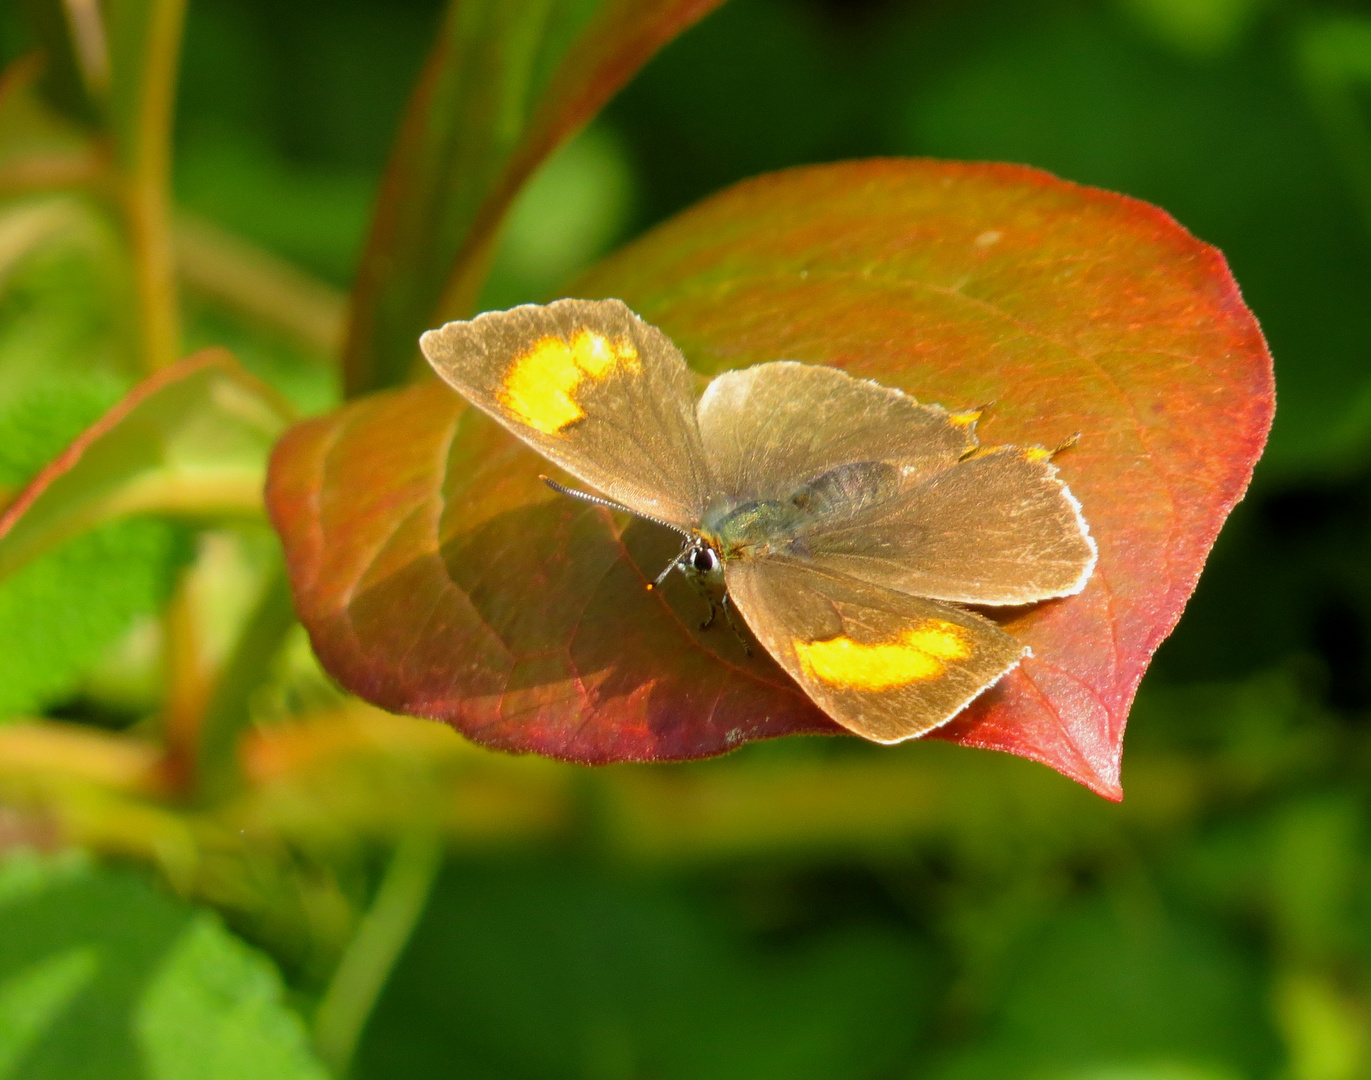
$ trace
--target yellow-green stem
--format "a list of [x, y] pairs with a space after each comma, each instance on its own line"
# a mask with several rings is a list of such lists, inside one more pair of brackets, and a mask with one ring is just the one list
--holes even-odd
[[170, 204], [171, 133], [185, 0], [152, 0], [142, 61], [141, 81], [132, 128], [132, 140], [125, 153], [125, 211], [134, 261], [142, 353], [145, 370], [155, 371], [176, 361], [181, 347]]
[[315, 1044], [320, 1056], [337, 1077], [346, 1077], [368, 1018], [425, 907], [434, 881], [442, 864], [443, 845], [438, 832], [422, 827], [401, 838], [371, 908], [360, 921], [319, 1006], [315, 1018]]
[[195, 611], [195, 565], [184, 570], [172, 597], [163, 614], [166, 689], [161, 718], [163, 742], [165, 751], [164, 777], [170, 788], [184, 794], [192, 789], [197, 779], [198, 751], [201, 723], [210, 692], [210, 676], [204, 658], [204, 648]]

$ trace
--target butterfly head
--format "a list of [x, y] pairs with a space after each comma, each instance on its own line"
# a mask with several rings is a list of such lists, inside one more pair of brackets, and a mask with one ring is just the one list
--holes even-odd
[[708, 585], [722, 584], [722, 560], [718, 552], [709, 539], [697, 533], [687, 537], [679, 553], [661, 572], [652, 584], [652, 588], [660, 585], [673, 569], [679, 569], [693, 580]]
[[702, 536], [697, 535], [687, 540], [684, 546], [685, 556], [682, 568], [689, 574], [696, 575], [712, 582], [722, 578], [722, 561], [720, 555], [710, 541]]

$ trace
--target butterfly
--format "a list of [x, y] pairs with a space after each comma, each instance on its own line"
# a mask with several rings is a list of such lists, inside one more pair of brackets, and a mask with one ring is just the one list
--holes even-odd
[[696, 402], [693, 377], [679, 348], [620, 301], [567, 299], [484, 314], [424, 333], [420, 343], [426, 359], [447, 383], [549, 461], [599, 493], [579, 492], [549, 480], [556, 490], [656, 523], [683, 535], [682, 549], [656, 580], [678, 567], [706, 593], [722, 584], [724, 613], [738, 613], [757, 640], [818, 706], [843, 727], [874, 742], [893, 743], [924, 734], [946, 722], [1031, 653], [1010, 634], [970, 607], [1016, 607], [1081, 592], [1093, 571], [1098, 553], [1080, 508], [1044, 447], [981, 446], [975, 433], [979, 411], [956, 413], [831, 367], [780, 360], [722, 373]]

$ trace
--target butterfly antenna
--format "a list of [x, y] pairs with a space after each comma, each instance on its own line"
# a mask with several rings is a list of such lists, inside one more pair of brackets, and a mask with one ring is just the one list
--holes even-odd
[[642, 513], [615, 501], [589, 493], [569, 488], [542, 474], [538, 477], [551, 489], [561, 494], [612, 510], [619, 511], [661, 526], [685, 536], [691, 535], [688, 531], [661, 519]]
[[674, 569], [691, 553], [692, 549], [690, 546], [686, 546], [672, 559], [652, 583], [646, 587], [650, 590], [654, 589], [660, 586], [670, 573]]

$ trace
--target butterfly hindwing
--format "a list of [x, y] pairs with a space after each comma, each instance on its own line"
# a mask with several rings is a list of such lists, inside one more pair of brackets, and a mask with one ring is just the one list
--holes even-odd
[[[795, 562], [915, 596], [982, 605], [1019, 605], [1079, 592], [1094, 569], [1096, 550], [1078, 506], [1044, 449], [1037, 447], [979, 447], [974, 430], [975, 413], [955, 414], [832, 368], [773, 362], [718, 377], [707, 390], [697, 410], [705, 451], [725, 493], [739, 506], [763, 502], [777, 529], [765, 546]], [[735, 538], [720, 536], [725, 549]]]
[[816, 572], [781, 560], [759, 559], [724, 564], [729, 596], [759, 641], [819, 706], [841, 725], [868, 740], [889, 744], [922, 735], [942, 724], [1019, 663], [1028, 650], [988, 619], [954, 606]]
[[808, 559], [825, 569], [910, 594], [961, 603], [997, 606], [1021, 605], [1079, 593], [1093, 571], [1097, 552], [1077, 503], [1042, 448], [994, 447], [957, 463], [881, 504], [867, 506], [844, 520], [818, 521], [799, 538]]
[[539, 453], [605, 495], [639, 513], [688, 529], [698, 521], [711, 484], [694, 414], [694, 388], [685, 361], [672, 342], [617, 300], [563, 300], [544, 306], [527, 305], [446, 325], [421, 337], [423, 354], [443, 379]]

